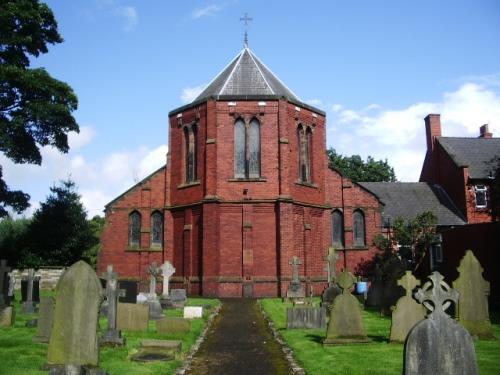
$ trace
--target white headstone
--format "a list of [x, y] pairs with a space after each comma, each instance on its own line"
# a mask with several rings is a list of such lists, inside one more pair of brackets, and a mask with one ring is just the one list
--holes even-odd
[[147, 295], [146, 294], [141, 292], [141, 293], [138, 294], [136, 299], [137, 303], [145, 303], [148, 299]]
[[200, 306], [185, 306], [184, 309], [183, 317], [186, 319], [202, 318], [203, 308]]
[[160, 268], [162, 273], [163, 279], [163, 287], [162, 296], [164, 297], [168, 297], [169, 295], [169, 281], [170, 277], [174, 274], [176, 270], [169, 261], [165, 261], [165, 262]]

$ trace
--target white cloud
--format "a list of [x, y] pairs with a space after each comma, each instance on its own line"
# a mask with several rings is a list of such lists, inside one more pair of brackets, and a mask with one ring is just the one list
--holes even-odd
[[137, 26], [139, 19], [138, 13], [135, 7], [128, 5], [122, 5], [119, 0], [94, 0], [95, 6], [95, 10], [86, 10], [84, 13], [90, 20], [94, 21], [99, 14], [102, 13], [116, 17], [121, 18], [124, 22], [123, 26], [123, 30], [128, 32], [133, 30]]
[[191, 14], [192, 18], [197, 19], [201, 18], [202, 17], [213, 16], [221, 10], [222, 10], [223, 6], [216, 4], [209, 4], [204, 7], [194, 9]]
[[116, 7], [115, 7], [113, 12], [118, 16], [122, 17], [125, 23], [123, 27], [124, 31], [129, 31], [134, 30], [138, 23], [138, 14], [135, 8], [131, 6], [118, 6]]
[[93, 127], [87, 126], [82, 126], [79, 133], [73, 132], [68, 133], [68, 141], [69, 145], [72, 150], [78, 149], [84, 146], [90, 142], [94, 137], [96, 133]]
[[181, 96], [181, 100], [185, 103], [190, 103], [202, 92], [206, 85], [199, 85], [201, 86], [191, 87], [187, 87], [182, 90]]
[[359, 154], [364, 157], [371, 155], [378, 159], [388, 159], [390, 164], [394, 166], [398, 180], [406, 181], [418, 181], [426, 149], [425, 129], [423, 120], [428, 113], [441, 113], [442, 131], [443, 136], [456, 136], [475, 137], [479, 135], [479, 126], [488, 123], [494, 135], [500, 135], [500, 93], [487, 86], [474, 83], [465, 83], [453, 92], [444, 93], [441, 101], [433, 103], [418, 103], [402, 109], [384, 109], [374, 103], [361, 110], [348, 109], [337, 103], [331, 109], [333, 114], [329, 117], [328, 144], [339, 152], [346, 155]]
[[319, 107], [323, 107], [323, 104], [321, 100], [316, 98], [314, 98], [312, 99], [306, 100], [305, 103], [319, 108]]

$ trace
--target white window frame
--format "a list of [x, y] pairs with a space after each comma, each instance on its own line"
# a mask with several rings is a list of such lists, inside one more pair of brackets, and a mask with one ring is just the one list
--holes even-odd
[[[487, 194], [487, 189], [486, 185], [480, 184], [482, 185], [474, 185], [475, 201], [476, 208], [486, 208], [488, 203]], [[485, 204], [483, 205], [479, 205], [478, 203], [477, 196], [478, 192], [483, 193], [484, 195], [484, 200]]]

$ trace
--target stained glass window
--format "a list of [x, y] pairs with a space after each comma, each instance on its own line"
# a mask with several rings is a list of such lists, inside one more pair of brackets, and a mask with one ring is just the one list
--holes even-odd
[[141, 216], [139, 212], [135, 211], [133, 211], [129, 216], [129, 245], [132, 246], [139, 246], [140, 244], [141, 219]]
[[332, 212], [332, 244], [337, 247], [343, 247], [344, 245], [344, 223], [342, 211], [336, 210]]
[[254, 118], [248, 124], [241, 118], [235, 122], [234, 137], [234, 168], [235, 178], [247, 179], [250, 178], [260, 178], [260, 124], [258, 120]]
[[152, 214], [151, 219], [151, 245], [156, 246], [162, 246], [163, 242], [163, 218], [162, 214], [158, 211], [157, 211]]
[[353, 214], [353, 234], [354, 246], [365, 246], [365, 219], [364, 215], [360, 210], [356, 210]]

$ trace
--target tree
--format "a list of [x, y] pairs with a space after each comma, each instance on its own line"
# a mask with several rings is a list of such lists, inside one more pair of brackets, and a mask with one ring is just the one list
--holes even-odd
[[0, 221], [0, 250], [1, 258], [7, 260], [9, 265], [16, 265], [22, 254], [22, 250], [25, 248], [27, 239], [26, 234], [31, 220], [26, 218], [16, 219], [5, 218]]
[[26, 235], [29, 241], [25, 249], [19, 266], [29, 267], [48, 266], [68, 266], [81, 259], [88, 250], [99, 243], [99, 239], [95, 236], [93, 228], [86, 217], [86, 212], [82, 204], [74, 182], [69, 180], [61, 182], [59, 186], [54, 186], [50, 188], [51, 193], [34, 214]]
[[355, 182], [394, 182], [396, 179], [394, 168], [389, 165], [387, 160], [380, 160], [376, 161], [373, 157], [369, 156], [365, 162], [359, 155], [345, 156], [337, 153], [334, 148], [328, 148], [327, 153], [329, 160], [329, 167], [337, 170], [350, 179]]
[[[30, 56], [36, 57], [49, 51], [46, 45], [60, 43], [64, 41], [57, 31], [57, 23], [50, 8], [37, 0], [2, 0], [0, 4], [0, 152], [16, 163], [26, 163], [41, 164], [42, 159], [39, 147], [52, 146], [62, 152], [69, 151], [67, 133], [71, 131], [79, 132], [79, 127], [71, 113], [77, 109], [77, 98], [70, 86], [54, 78], [43, 68], [30, 69]], [[0, 217], [7, 216], [6, 206], [19, 213], [29, 206], [29, 195], [22, 192], [9, 190], [2, 177], [0, 165]]]

